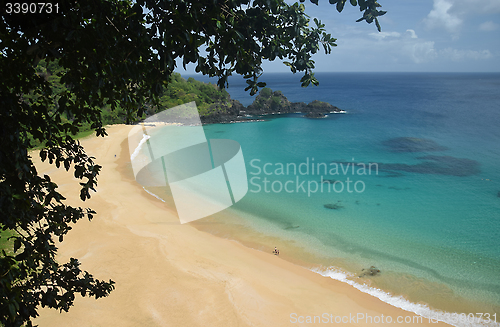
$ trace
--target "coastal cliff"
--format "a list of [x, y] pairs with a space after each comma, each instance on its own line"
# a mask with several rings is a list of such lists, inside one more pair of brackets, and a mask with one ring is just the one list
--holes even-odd
[[261, 118], [260, 116], [272, 114], [304, 113], [306, 118], [323, 118], [330, 113], [346, 113], [337, 107], [325, 102], [315, 100], [307, 104], [303, 102], [290, 102], [281, 91], [273, 91], [269, 88], [263, 88], [257, 96], [252, 104], [247, 107], [243, 106], [239, 101], [230, 98], [224, 103], [214, 105], [214, 109], [209, 111], [209, 114], [201, 115], [201, 119], [204, 124], [215, 123], [232, 122], [246, 120], [253, 120]]
[[[268, 88], [263, 88], [250, 106], [245, 107], [237, 100], [231, 98], [228, 92], [211, 83], [206, 83], [196, 80], [192, 77], [185, 79], [178, 73], [173, 73], [167, 84], [163, 89], [157, 103], [145, 102], [143, 115], [135, 117], [127, 113], [127, 109], [119, 105], [115, 106], [107, 105], [101, 109], [101, 120], [103, 125], [122, 124], [134, 124], [164, 110], [186, 103], [195, 102], [203, 124], [218, 123], [227, 123], [241, 121], [261, 120], [263, 115], [274, 114], [281, 114], [301, 112], [308, 118], [323, 118], [327, 114], [333, 112], [345, 112], [338, 108], [322, 101], [314, 101], [308, 104], [301, 102], [290, 102], [281, 91], [273, 91]], [[63, 70], [58, 64], [58, 60], [47, 62], [42, 59], [36, 69], [39, 76], [50, 83], [52, 92], [59, 93], [66, 91], [70, 93], [70, 89], [61, 81], [60, 76]], [[93, 129], [90, 123], [81, 121], [78, 130], [81, 134], [90, 133]], [[49, 112], [55, 112], [58, 108], [58, 104], [55, 100], [53, 104], [48, 104]], [[73, 117], [65, 112], [62, 116], [63, 121], [72, 121]], [[29, 138], [34, 146], [41, 144], [28, 134]], [[31, 96], [27, 94], [23, 96], [27, 99]]]

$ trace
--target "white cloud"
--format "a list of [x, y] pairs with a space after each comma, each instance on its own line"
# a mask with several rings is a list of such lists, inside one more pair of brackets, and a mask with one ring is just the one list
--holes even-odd
[[447, 61], [460, 62], [475, 60], [485, 60], [493, 57], [493, 54], [488, 50], [469, 50], [455, 49], [450, 47], [443, 49], [435, 49], [435, 43], [432, 41], [418, 41], [414, 42], [405, 42], [402, 46], [402, 53], [409, 56], [414, 63], [419, 64], [441, 60]]
[[488, 59], [494, 56], [492, 54], [489, 50], [474, 51], [476, 50], [465, 50], [446, 48], [439, 51], [439, 56], [445, 59], [451, 60], [455, 62], [459, 62], [470, 59], [471, 60], [481, 60]]
[[480, 30], [485, 31], [494, 31], [498, 29], [499, 27], [499, 25], [491, 21], [487, 21], [483, 23], [482, 23], [479, 27]]
[[450, 47], [443, 49], [436, 50], [434, 41], [419, 41], [414, 43], [406, 42], [402, 47], [402, 51], [405, 55], [409, 56], [414, 63], [419, 64], [442, 60], [446, 61], [461, 62], [473, 60], [477, 61], [492, 58], [493, 54], [488, 50], [469, 50], [455, 49]]
[[409, 33], [411, 38], [416, 39], [419, 37], [417, 36], [415, 31], [412, 29], [408, 29], [405, 31]]
[[431, 29], [443, 27], [450, 32], [456, 33], [463, 21], [458, 15], [450, 13], [450, 9], [452, 8], [454, 4], [453, 0], [434, 0], [433, 8], [428, 15], [424, 20], [427, 27]]
[[[458, 49], [450, 47], [445, 48], [441, 48], [434, 41], [418, 38], [417, 33], [412, 29], [407, 29], [405, 33], [393, 32], [384, 32], [378, 37], [376, 32], [368, 34], [369, 38], [358, 38], [346, 39], [344, 44], [339, 44], [337, 51], [353, 54], [356, 53], [361, 53], [368, 58], [378, 58], [386, 63], [411, 64], [423, 65], [429, 63], [464, 62], [479, 61], [492, 58], [494, 54], [489, 50], [478, 50]], [[367, 48], [372, 49], [369, 54], [362, 50]]]
[[375, 33], [370, 33], [368, 34], [376, 39], [381, 40], [382, 40], [389, 37], [396, 37], [396, 38], [401, 36], [401, 34], [397, 32], [379, 32]]
[[[433, 0], [433, 8], [424, 20], [425, 25], [430, 29], [445, 28], [448, 32], [453, 33], [456, 37], [465, 19], [473, 15], [490, 14], [500, 13], [500, 0]], [[493, 30], [497, 28], [498, 26], [492, 22], [486, 22], [481, 25], [480, 29], [489, 31], [488, 28], [492, 28], [492, 24], [496, 25]]]
[[437, 53], [434, 47], [435, 42], [431, 41], [408, 41], [401, 45], [401, 50], [402, 54], [410, 58], [413, 63], [420, 64], [430, 62], [437, 58]]

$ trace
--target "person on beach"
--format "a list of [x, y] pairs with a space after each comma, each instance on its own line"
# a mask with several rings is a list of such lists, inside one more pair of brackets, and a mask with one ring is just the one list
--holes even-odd
[[279, 255], [279, 251], [276, 246], [273, 252], [275, 255]]

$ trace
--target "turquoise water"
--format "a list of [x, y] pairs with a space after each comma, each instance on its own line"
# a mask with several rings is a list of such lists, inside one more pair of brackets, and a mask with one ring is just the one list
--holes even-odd
[[[408, 276], [433, 285], [443, 285], [447, 289], [438, 295], [442, 304], [462, 298], [483, 305], [493, 314], [500, 306], [500, 169], [500, 74], [318, 74], [320, 87], [303, 89], [289, 75], [273, 74], [264, 77], [270, 88], [280, 90], [292, 101], [323, 100], [347, 110], [349, 114], [331, 114], [327, 119], [307, 119], [298, 114], [269, 117], [263, 122], [209, 125], [204, 127], [208, 138], [230, 138], [241, 144], [249, 178], [249, 193], [231, 209], [237, 210], [255, 230], [299, 242], [311, 252], [330, 260], [331, 267], [347, 269], [375, 266], [383, 272], [372, 278], [374, 285], [390, 292], [406, 295], [410, 300], [428, 302], [421, 294], [423, 289], [403, 291], [405, 287], [415, 285], [406, 280], [393, 288], [384, 277]], [[230, 80], [230, 95], [248, 105], [251, 100], [242, 90], [244, 83], [238, 79]], [[358, 168], [370, 163], [378, 165], [379, 170], [360, 175]], [[345, 188], [340, 192], [340, 183], [334, 191], [331, 184], [321, 183], [321, 174], [326, 179], [338, 180]], [[294, 172], [292, 167], [309, 162], [309, 172], [305, 170]], [[348, 169], [333, 175], [328, 172], [335, 164]], [[312, 163], [327, 165], [328, 171], [312, 169]], [[324, 208], [324, 204], [337, 204], [337, 209]], [[284, 164], [285, 174], [280, 176], [279, 163]], [[344, 267], [336, 262], [350, 263]], [[430, 303], [439, 310], [440, 304]], [[262, 170], [267, 162], [267, 174]], [[421, 148], [415, 142], [424, 142]], [[349, 193], [347, 178], [351, 181]], [[290, 169], [286, 175], [287, 163]]]

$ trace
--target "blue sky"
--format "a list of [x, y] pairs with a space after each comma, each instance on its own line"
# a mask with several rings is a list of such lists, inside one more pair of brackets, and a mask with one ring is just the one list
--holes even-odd
[[[331, 55], [317, 54], [312, 58], [316, 63], [316, 72], [478, 72], [500, 72], [500, 0], [379, 0], [383, 10], [388, 10], [387, 14], [380, 18], [382, 33], [378, 32], [375, 25], [364, 22], [354, 22], [362, 15], [359, 8], [346, 4], [343, 12], [339, 13], [325, 0], [320, 0], [318, 6], [305, 1], [307, 15], [316, 17], [326, 24], [327, 31], [337, 38], [337, 47], [333, 48]], [[264, 63], [264, 72], [288, 72], [288, 68], [278, 61]], [[181, 68], [176, 70], [184, 74], [194, 72], [192, 65], [187, 72]]]

